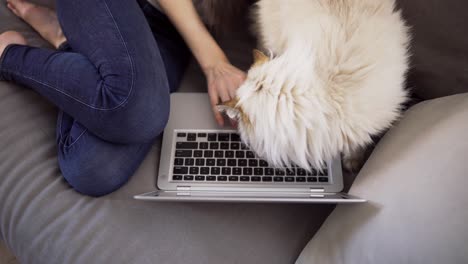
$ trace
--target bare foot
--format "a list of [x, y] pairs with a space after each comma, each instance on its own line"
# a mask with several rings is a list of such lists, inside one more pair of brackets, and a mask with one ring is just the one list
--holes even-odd
[[2, 55], [6, 47], [11, 44], [17, 44], [26, 45], [27, 43], [24, 37], [19, 33], [15, 31], [7, 31], [1, 34], [0, 35], [0, 56]]
[[45, 39], [51, 43], [54, 47], [58, 48], [66, 39], [63, 33], [59, 23], [56, 15], [54, 11], [48, 8], [34, 4], [25, 0], [7, 0], [7, 7], [16, 15], [25, 21], [30, 25]]

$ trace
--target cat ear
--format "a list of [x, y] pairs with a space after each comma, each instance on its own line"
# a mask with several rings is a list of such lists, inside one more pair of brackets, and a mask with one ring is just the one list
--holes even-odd
[[269, 57], [264, 54], [264, 53], [257, 49], [255, 49], [253, 50], [254, 66], [259, 66], [269, 61], [270, 59]]
[[238, 106], [237, 108], [237, 104], [238, 100], [236, 98], [232, 99], [232, 100], [221, 103], [216, 106], [219, 112], [223, 113], [227, 113], [226, 114], [230, 119], [237, 120], [239, 119], [240, 113]]

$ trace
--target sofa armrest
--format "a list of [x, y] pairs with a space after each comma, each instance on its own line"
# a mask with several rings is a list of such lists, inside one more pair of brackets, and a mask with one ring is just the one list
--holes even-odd
[[466, 248], [468, 241], [468, 194], [466, 190], [468, 183], [468, 94], [461, 94], [424, 102], [412, 107], [400, 122], [385, 135], [354, 182], [350, 193], [368, 199], [368, 203], [360, 205], [341, 205], [337, 207], [302, 253], [297, 262], [301, 264], [310, 263], [363, 263], [468, 263], [468, 255]]

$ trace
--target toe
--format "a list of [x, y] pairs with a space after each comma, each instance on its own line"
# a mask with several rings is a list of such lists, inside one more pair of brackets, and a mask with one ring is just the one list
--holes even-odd
[[18, 13], [15, 7], [15, 6], [10, 3], [7, 3], [7, 6], [10, 10], [11, 11], [16, 15], [18, 15]]
[[17, 7], [14, 3], [13, 1], [9, 0], [7, 2], [7, 6], [10, 10], [12, 12], [17, 16], [21, 16], [20, 15], [19, 11]]

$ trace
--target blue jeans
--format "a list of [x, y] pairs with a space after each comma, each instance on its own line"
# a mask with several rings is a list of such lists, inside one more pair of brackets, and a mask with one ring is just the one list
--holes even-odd
[[57, 50], [51, 50], [18, 45], [9, 45], [0, 60], [0, 78], [32, 88], [56, 105], [60, 110], [57, 127], [58, 160], [63, 175], [70, 185], [81, 193], [92, 196], [99, 196], [107, 194], [119, 188], [131, 177], [142, 161], [151, 147], [153, 141], [163, 131], [169, 116], [169, 94], [176, 89], [182, 76], [190, 54], [182, 39], [166, 17], [146, 1], [126, 0], [82, 0], [78, 1], [58, 0], [56, 5], [59, 22], [68, 41]]

